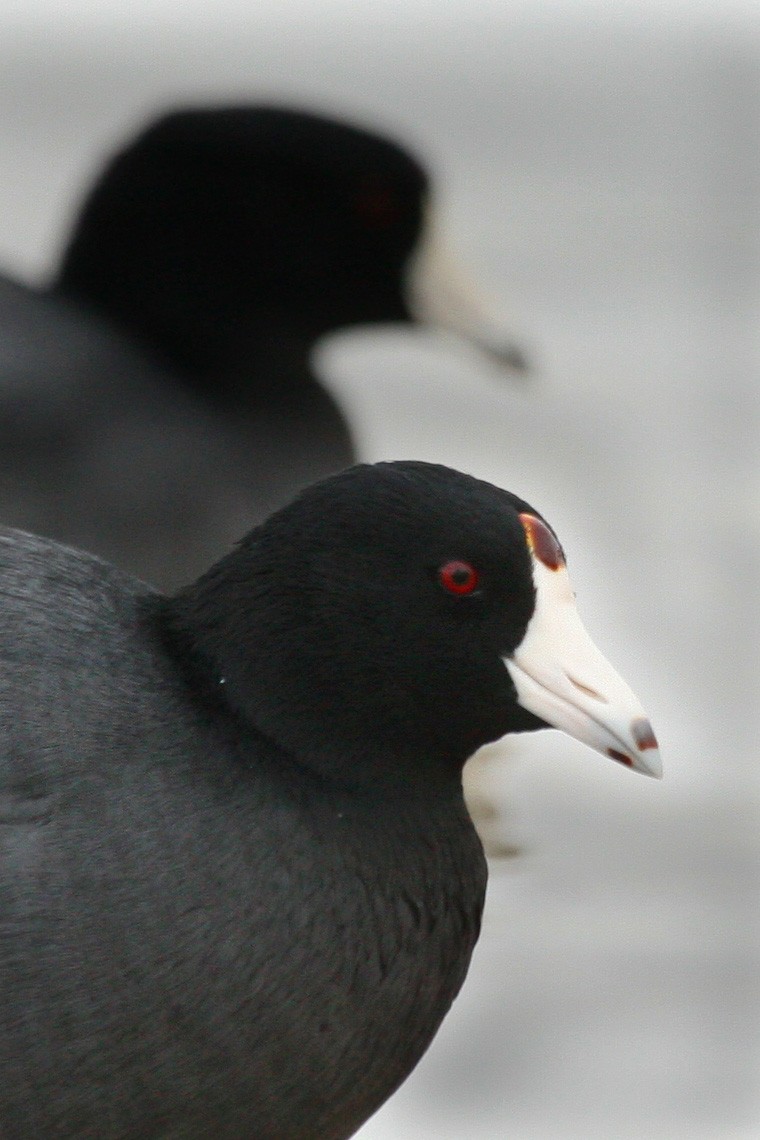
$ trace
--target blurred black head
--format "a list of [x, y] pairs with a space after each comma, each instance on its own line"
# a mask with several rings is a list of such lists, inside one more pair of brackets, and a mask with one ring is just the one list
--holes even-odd
[[110, 164], [88, 197], [63, 262], [57, 288], [97, 308], [181, 369], [201, 374], [222, 368], [262, 330], [281, 326], [305, 343], [332, 329], [357, 323], [410, 319], [403, 296], [403, 270], [420, 232], [427, 179], [420, 165], [399, 146], [370, 132], [314, 114], [267, 107], [230, 107], [169, 113], [144, 132]]

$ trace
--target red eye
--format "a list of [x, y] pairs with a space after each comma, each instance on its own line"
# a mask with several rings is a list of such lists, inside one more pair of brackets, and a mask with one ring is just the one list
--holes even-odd
[[354, 207], [358, 216], [364, 224], [371, 228], [385, 229], [391, 227], [399, 220], [400, 214], [399, 204], [392, 188], [378, 181], [367, 180], [360, 188], [354, 200]]
[[477, 587], [479, 580], [479, 576], [476, 569], [467, 562], [459, 560], [451, 560], [438, 569], [438, 578], [442, 586], [451, 593], [458, 595], [466, 595], [472, 593]]

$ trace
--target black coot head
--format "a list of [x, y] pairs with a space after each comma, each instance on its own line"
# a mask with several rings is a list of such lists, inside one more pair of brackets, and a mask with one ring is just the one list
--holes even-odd
[[614, 759], [652, 775], [660, 771], [655, 739], [636, 697], [593, 644], [579, 620], [561, 546], [548, 524], [526, 502], [492, 485], [444, 467], [417, 461], [356, 466], [312, 487], [256, 530], [207, 574], [169, 603], [173, 626], [181, 631], [192, 660], [203, 662], [203, 683], [285, 750], [321, 773], [352, 780], [402, 779], [406, 784], [454, 779], [474, 749], [507, 733], [552, 725], [561, 727]]
[[251, 337], [286, 319], [308, 341], [329, 330], [354, 323], [408, 319], [401, 273], [420, 231], [427, 180], [419, 164], [394, 143], [360, 129], [316, 115], [276, 108], [228, 108], [179, 111], [159, 120], [111, 163], [87, 200], [64, 260], [58, 287], [65, 292], [90, 301], [184, 369], [201, 373], [224, 364], [225, 355], [241, 350], [237, 338]]
[[176, 602], [183, 626], [191, 629], [228, 701], [290, 751], [331, 772], [350, 764], [350, 776], [373, 775], [402, 761], [406, 774], [455, 773], [476, 747], [509, 731], [537, 727], [543, 723], [517, 705], [514, 685], [502, 660], [522, 641], [535, 604], [530, 557], [519, 515], [528, 505], [503, 490], [448, 469], [415, 461], [358, 466], [311, 488], [255, 532]]

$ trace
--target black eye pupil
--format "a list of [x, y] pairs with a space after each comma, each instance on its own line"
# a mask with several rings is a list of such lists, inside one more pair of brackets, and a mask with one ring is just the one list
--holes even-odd
[[471, 564], [460, 560], [453, 560], [441, 566], [438, 572], [438, 577], [441, 584], [448, 592], [458, 595], [463, 595], [471, 593], [476, 589], [479, 579], [477, 571]]

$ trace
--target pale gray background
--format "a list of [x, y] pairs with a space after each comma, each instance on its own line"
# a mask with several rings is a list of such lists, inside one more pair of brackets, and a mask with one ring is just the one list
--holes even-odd
[[567, 547], [581, 610], [593, 635], [639, 693], [661, 739], [667, 778], [660, 784], [637, 777], [548, 732], [496, 750], [489, 781], [504, 810], [506, 834], [524, 845], [521, 858], [494, 866], [484, 932], [467, 984], [435, 1045], [406, 1086], [361, 1132], [362, 1140], [735, 1140], [760, 1136], [760, 936], [757, 901], [760, 865], [756, 657], [758, 622], [758, 471], [760, 11], [756, 4], [551, 2], [495, 0], [279, 0], [275, 2], [5, 0], [0, 10], [0, 260], [8, 269], [40, 280], [53, 259], [77, 199], [103, 155], [147, 115], [167, 105], [192, 100], [284, 98], [385, 126], [421, 149], [439, 175], [441, 207], [460, 248], [506, 299], [540, 366], [532, 386], [511, 386], [459, 344], [401, 330], [337, 337], [321, 352], [321, 365], [352, 417], [365, 458], [419, 457], [451, 463], [516, 490], [548, 515]]

